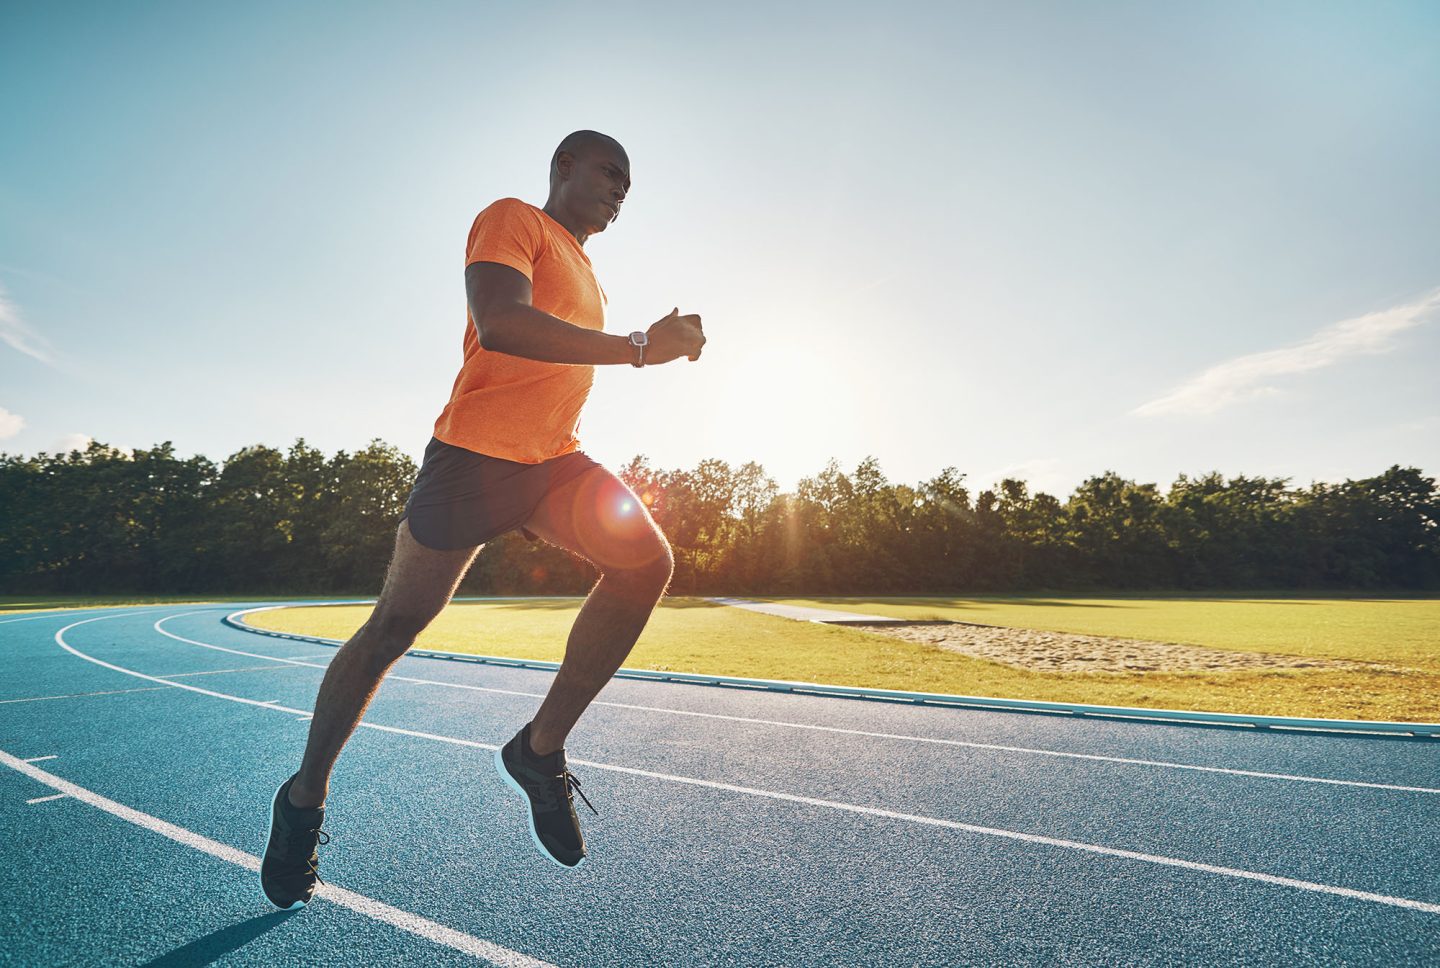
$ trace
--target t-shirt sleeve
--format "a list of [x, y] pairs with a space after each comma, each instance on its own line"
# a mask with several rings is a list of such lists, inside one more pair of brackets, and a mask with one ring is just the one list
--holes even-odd
[[545, 244], [544, 232], [532, 210], [520, 199], [506, 198], [494, 202], [478, 215], [470, 232], [467, 249], [466, 266], [476, 262], [492, 262], [507, 265], [522, 273], [533, 282], [533, 267]]

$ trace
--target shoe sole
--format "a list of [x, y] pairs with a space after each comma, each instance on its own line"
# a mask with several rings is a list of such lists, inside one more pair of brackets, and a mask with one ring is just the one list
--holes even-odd
[[528, 820], [527, 827], [531, 839], [538, 851], [555, 865], [567, 870], [573, 870], [583, 865], [588, 858], [584, 856], [574, 865], [565, 864], [553, 856], [540, 840], [536, 832], [532, 804], [529, 796], [510, 773], [503, 760], [503, 748], [496, 750], [493, 758], [496, 769], [501, 779], [520, 796], [526, 807]]
[[[287, 777], [280, 785], [272, 797], [268, 828], [261, 854], [261, 865], [263, 870], [264, 857], [268, 848], [273, 831], [275, 813], [280, 790], [291, 778]], [[265, 889], [263, 878], [260, 872], [257, 872], [257, 880], [260, 885], [261, 893], [267, 902], [280, 910], [296, 910], [305, 906], [307, 902], [301, 898], [287, 907], [276, 904], [269, 896]]]

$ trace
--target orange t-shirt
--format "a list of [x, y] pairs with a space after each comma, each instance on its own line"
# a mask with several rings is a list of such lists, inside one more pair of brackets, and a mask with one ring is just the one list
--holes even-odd
[[[475, 325], [467, 307], [462, 366], [454, 382], [450, 399], [434, 424], [434, 436], [444, 442], [490, 456], [532, 465], [577, 450], [580, 413], [593, 383], [594, 366], [543, 362], [482, 348]], [[533, 307], [586, 329], [604, 330], [606, 296], [595, 278], [589, 258], [571, 233], [539, 208], [516, 198], [501, 198], [479, 213], [469, 234], [465, 265], [477, 262], [501, 263], [522, 272], [531, 282]]]

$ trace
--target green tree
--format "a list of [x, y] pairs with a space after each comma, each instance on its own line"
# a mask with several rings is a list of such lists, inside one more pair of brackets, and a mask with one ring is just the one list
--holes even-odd
[[1154, 483], [1139, 485], [1108, 471], [1082, 483], [1072, 495], [1067, 505], [1071, 534], [1087, 568], [1083, 577], [1091, 582], [1118, 588], [1146, 588], [1173, 587], [1174, 570], [1159, 510], [1163, 502]]

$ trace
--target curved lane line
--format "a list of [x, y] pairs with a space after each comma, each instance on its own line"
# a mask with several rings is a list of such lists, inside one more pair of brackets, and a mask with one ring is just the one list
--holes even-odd
[[[1236, 769], [1022, 747], [854, 729], [626, 703], [596, 699], [591, 705], [681, 715], [867, 737], [1014, 753], [1231, 775], [1253, 778], [1440, 795], [1440, 788], [1431, 788]], [[194, 611], [166, 616], [153, 624], [161, 634], [186, 643], [242, 656], [325, 669], [323, 665], [227, 648], [180, 636], [161, 627], [169, 619], [205, 613]], [[405, 682], [544, 699], [544, 694], [411, 677], [392, 672], [385, 679]]]
[[101, 691], [76, 694], [69, 694], [29, 697], [0, 700], [0, 704], [5, 704], [73, 698], [130, 693], [141, 691], [152, 691], [160, 689], [160, 685], [150, 687], [138, 687], [131, 689]]
[[[161, 627], [162, 623], [171, 619], [196, 614], [204, 614], [203, 610], [169, 615], [152, 624], [155, 630], [168, 637], [190, 644], [235, 655], [318, 669], [326, 669], [329, 663], [318, 663], [244, 651], [195, 640], [173, 633]], [[392, 673], [386, 675], [384, 681], [394, 680], [429, 685], [453, 685], [470, 690], [543, 699], [545, 694], [443, 682], [410, 677]]]
[[[774, 791], [765, 790], [581, 759], [571, 759], [572, 763], [604, 770], [744, 795], [821, 807], [859, 814], [1086, 852], [1218, 875], [1239, 878], [1440, 915], [1440, 904], [1421, 901], [1233, 868], [978, 825]], [[107, 619], [103, 616], [77, 622], [56, 631], [55, 640], [65, 650], [83, 659], [116, 671], [210, 696], [268, 709], [298, 714], [305, 711], [280, 706], [274, 701], [260, 702], [153, 677], [88, 656], [64, 642], [63, 633], [76, 626]], [[435, 740], [451, 744], [494, 750], [496, 745], [366, 723], [362, 718], [359, 726]]]
[[[506, 968], [556, 968], [549, 963], [535, 959], [497, 944], [459, 931], [413, 913], [396, 908], [364, 895], [322, 882], [315, 894], [364, 916]], [[252, 872], [260, 871], [260, 858], [112, 800], [34, 766], [0, 749], [0, 762], [60, 792], [135, 825]]]
[[149, 607], [119, 606], [107, 607], [97, 606], [88, 608], [62, 609], [53, 610], [42, 614], [28, 615], [20, 618], [0, 619], [0, 625], [47, 618], [64, 618], [76, 613], [123, 610], [125, 614], [138, 614], [146, 612], [162, 611], [171, 606], [155, 606]]

